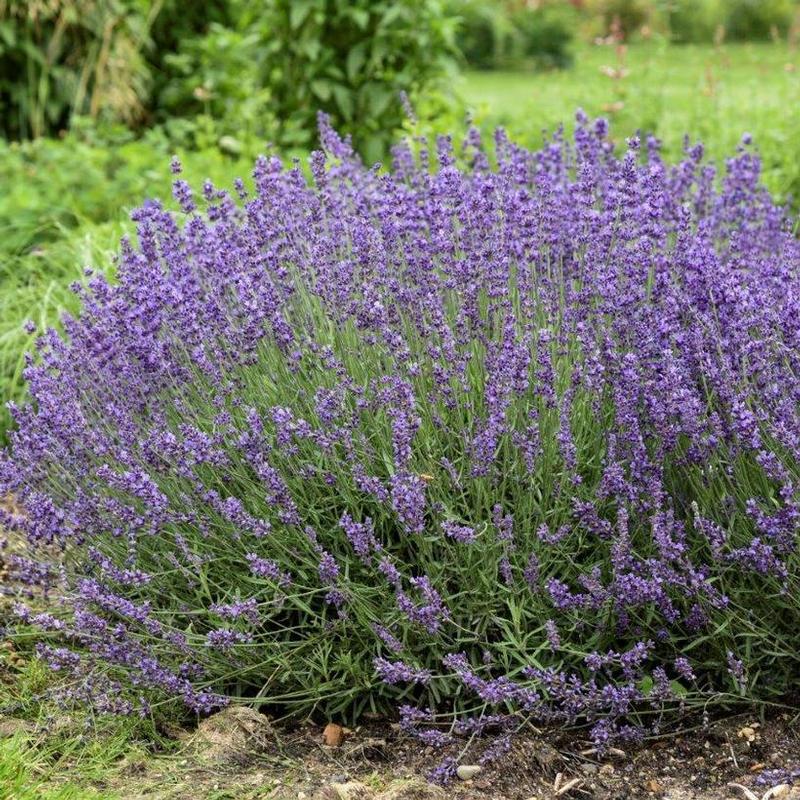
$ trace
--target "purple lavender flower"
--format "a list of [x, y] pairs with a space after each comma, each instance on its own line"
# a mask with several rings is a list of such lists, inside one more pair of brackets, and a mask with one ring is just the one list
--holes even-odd
[[447, 537], [461, 543], [470, 544], [476, 542], [476, 535], [475, 530], [471, 527], [458, 524], [450, 520], [445, 520], [442, 524], [442, 529]]
[[[82, 313], [43, 333], [24, 366], [32, 403], [14, 407], [9, 449], [0, 455], [0, 494], [19, 508], [0, 508], [0, 525], [29, 551], [0, 553], [9, 575], [0, 592], [26, 597], [49, 591], [47, 613], [20, 609], [20, 621], [47, 632], [50, 665], [69, 674], [74, 700], [126, 714], [175, 698], [199, 714], [224, 705], [226, 693], [268, 697], [290, 711], [340, 714], [345, 706], [382, 708], [408, 695], [435, 705], [425, 720], [404, 711], [424, 742], [443, 747], [491, 730], [502, 752], [520, 714], [552, 725], [588, 721], [598, 748], [641, 735], [648, 720], [678, 712], [669, 676], [684, 682], [698, 703], [713, 702], [735, 684], [744, 697], [762, 700], [790, 689], [800, 673], [794, 642], [800, 520], [800, 247], [787, 214], [762, 187], [758, 154], [745, 145], [719, 171], [690, 143], [677, 163], [665, 162], [654, 137], [610, 140], [607, 123], [578, 114], [571, 138], [562, 129], [534, 153], [496, 132], [492, 157], [473, 128], [459, 150], [449, 137], [397, 145], [391, 169], [369, 169], [321, 117], [322, 150], [309, 157], [310, 174], [273, 156], [257, 159], [251, 192], [238, 180], [231, 193], [205, 182], [196, 194], [183, 175], [173, 185], [177, 213], [153, 198], [131, 214], [137, 234], [121, 242], [113, 282], [96, 269], [75, 285]], [[703, 658], [702, 682], [682, 653], [718, 652], [721, 638], [748, 646], [747, 660]], [[474, 704], [491, 707], [440, 730], [436, 714]]]
[[429, 670], [412, 668], [402, 661], [389, 661], [378, 656], [373, 663], [376, 671], [382, 680], [389, 685], [406, 684], [410, 683], [415, 684], [426, 684], [432, 679], [432, 674]]

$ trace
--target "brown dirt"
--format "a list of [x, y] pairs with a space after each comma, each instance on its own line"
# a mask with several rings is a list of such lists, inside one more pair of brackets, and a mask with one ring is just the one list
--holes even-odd
[[237, 708], [214, 716], [192, 733], [182, 733], [179, 755], [127, 761], [99, 788], [134, 800], [146, 798], [177, 800], [225, 799], [316, 800], [452, 800], [547, 800], [554, 799], [627, 800], [631, 798], [661, 798], [665, 800], [724, 800], [749, 797], [736, 783], [750, 789], [758, 800], [800, 800], [800, 789], [787, 786], [768, 792], [783, 781], [779, 776], [760, 786], [756, 780], [768, 770], [800, 768], [800, 733], [789, 716], [775, 716], [760, 723], [749, 717], [731, 718], [685, 734], [652, 741], [635, 749], [599, 757], [575, 734], [552, 732], [519, 736], [508, 754], [467, 781], [458, 780], [443, 790], [419, 778], [438, 762], [440, 755], [400, 733], [394, 725], [377, 721], [348, 732], [339, 748], [323, 745], [323, 727], [309, 724], [291, 728], [273, 727], [267, 717]]

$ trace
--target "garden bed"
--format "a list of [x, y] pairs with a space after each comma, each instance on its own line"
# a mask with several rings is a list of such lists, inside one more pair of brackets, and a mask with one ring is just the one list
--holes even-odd
[[[607, 799], [648, 797], [678, 800], [717, 800], [747, 796], [739, 783], [761, 798], [773, 787], [786, 785], [770, 796], [792, 798], [800, 792], [790, 784], [800, 770], [800, 736], [789, 715], [777, 714], [759, 721], [751, 715], [735, 716], [675, 735], [649, 741], [640, 747], [598, 756], [578, 732], [545, 731], [518, 736], [508, 754], [472, 779], [440, 788], [419, 777], [436, 765], [441, 756], [398, 731], [390, 722], [374, 720], [346, 733], [336, 748], [323, 744], [323, 727], [313, 724], [273, 728], [265, 716], [256, 726], [244, 709], [245, 726], [236, 711], [217, 714], [194, 732], [172, 730], [177, 749], [169, 755], [132, 755], [124, 758], [92, 787], [104, 798], [269, 798], [277, 800], [433, 800], [488, 797], [503, 800], [561, 797]], [[52, 781], [76, 780], [68, 767]]]

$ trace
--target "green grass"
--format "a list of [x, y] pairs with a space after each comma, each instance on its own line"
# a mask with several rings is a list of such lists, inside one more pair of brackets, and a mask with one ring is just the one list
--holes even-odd
[[6, 650], [0, 651], [0, 720], [7, 725], [17, 724], [21, 729], [6, 739], [0, 734], [0, 800], [118, 800], [120, 793], [109, 788], [112, 777], [116, 786], [120, 783], [119, 769], [125, 762], [144, 760], [151, 756], [154, 750], [169, 746], [168, 742], [157, 734], [153, 721], [132, 717], [99, 716], [80, 706], [67, 708], [57, 700], [56, 692], [63, 688], [60, 677], [32, 654], [30, 637], [13, 636], [26, 656], [22, 666], [9, 668], [6, 663]]
[[75, 783], [54, 783], [49, 769], [42, 769], [41, 763], [43, 758], [40, 752], [26, 742], [25, 737], [15, 736], [6, 740], [0, 740], [0, 800], [112, 800], [118, 795], [83, 788]]
[[[563, 121], [569, 128], [576, 108], [581, 107], [591, 116], [607, 116], [613, 138], [625, 137], [639, 130], [654, 134], [662, 140], [666, 157], [674, 160], [680, 156], [684, 133], [704, 142], [713, 158], [720, 159], [732, 154], [745, 131], [751, 133], [764, 159], [765, 184], [782, 198], [791, 193], [800, 198], [800, 55], [781, 44], [735, 44], [717, 48], [697, 45], [671, 46], [661, 40], [630, 45], [621, 63], [613, 46], [584, 45], [577, 49], [573, 69], [546, 73], [496, 72], [468, 72], [456, 87], [478, 122], [487, 129], [499, 124], [506, 127], [512, 138], [531, 145], [540, 143], [542, 130], [551, 131]], [[603, 73], [603, 66], [628, 69], [627, 76], [615, 79]]]

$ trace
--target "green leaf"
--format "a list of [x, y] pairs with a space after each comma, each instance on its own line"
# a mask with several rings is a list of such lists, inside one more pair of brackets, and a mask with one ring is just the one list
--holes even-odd
[[303, 42], [298, 49], [303, 53], [312, 61], [316, 61], [321, 49], [322, 45], [318, 38], [309, 38]]
[[334, 84], [332, 88], [334, 97], [337, 105], [344, 119], [348, 122], [352, 120], [354, 112], [354, 105], [351, 91], [346, 87], [339, 84]]
[[352, 48], [348, 53], [346, 61], [346, 70], [347, 76], [350, 82], [355, 82], [364, 65], [366, 58], [366, 42], [361, 42]]
[[10, 22], [4, 21], [0, 21], [0, 39], [10, 48], [16, 44], [16, 32], [14, 27]]
[[408, 9], [400, 4], [393, 4], [381, 18], [380, 26], [385, 28], [389, 27], [397, 20], [407, 16], [408, 12]]
[[328, 81], [320, 79], [311, 81], [310, 85], [313, 94], [321, 100], [325, 102], [329, 100], [331, 96], [332, 89], [331, 85]]
[[382, 84], [372, 82], [363, 87], [363, 92], [366, 102], [362, 103], [362, 107], [367, 111], [371, 117], [378, 118], [385, 112], [393, 98], [395, 93]]
[[290, 7], [289, 16], [290, 28], [293, 30], [298, 30], [306, 20], [315, 3], [314, 0], [292, 0]]
[[670, 683], [670, 687], [673, 694], [677, 697], [682, 698], [688, 696], [688, 691], [686, 687], [677, 680], [672, 680]]
[[369, 23], [369, 13], [367, 10], [359, 8], [351, 8], [349, 11], [351, 17], [359, 29], [365, 30]]

